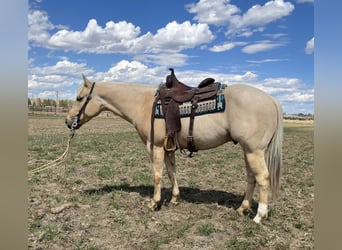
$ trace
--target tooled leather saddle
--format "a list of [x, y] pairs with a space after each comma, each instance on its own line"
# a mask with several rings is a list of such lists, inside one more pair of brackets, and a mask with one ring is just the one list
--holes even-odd
[[166, 82], [160, 85], [157, 92], [158, 93], [155, 97], [152, 109], [151, 122], [151, 149], [153, 148], [154, 138], [154, 122], [155, 108], [158, 101], [160, 100], [166, 125], [166, 134], [164, 142], [164, 149], [167, 151], [174, 151], [179, 147], [177, 139], [177, 134], [181, 129], [181, 117], [179, 109], [179, 105], [185, 102], [191, 101], [191, 107], [190, 120], [187, 141], [187, 148], [190, 152], [189, 156], [191, 156], [193, 152], [197, 152], [197, 151], [193, 137], [193, 132], [195, 113], [198, 106], [198, 102], [215, 98], [219, 88], [220, 83], [216, 82], [213, 78], [206, 78], [196, 87], [191, 87], [179, 81], [174, 74], [174, 69], [170, 67], [171, 74], [166, 77]]

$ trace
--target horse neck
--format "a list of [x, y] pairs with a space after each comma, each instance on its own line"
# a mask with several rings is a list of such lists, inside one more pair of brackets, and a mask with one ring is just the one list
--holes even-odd
[[118, 83], [103, 83], [98, 85], [98, 94], [101, 98], [103, 102], [104, 109], [110, 111], [126, 120], [132, 124], [136, 124], [139, 120], [146, 119], [147, 116], [150, 116], [151, 111], [154, 92], [154, 88], [152, 87], [134, 84]]

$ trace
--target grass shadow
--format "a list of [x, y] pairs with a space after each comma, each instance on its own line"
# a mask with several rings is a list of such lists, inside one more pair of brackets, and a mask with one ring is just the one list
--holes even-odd
[[[237, 209], [241, 204], [243, 197], [242, 195], [237, 195], [229, 192], [217, 190], [202, 190], [198, 188], [186, 187], [179, 187], [180, 191], [180, 201], [185, 201], [190, 203], [199, 204], [216, 204], [230, 208]], [[142, 185], [136, 186], [130, 186], [126, 184], [119, 185], [105, 185], [104, 187], [96, 189], [88, 189], [83, 191], [84, 194], [89, 195], [100, 195], [116, 191], [133, 192], [139, 193], [143, 197], [152, 197], [154, 192], [153, 186]], [[163, 203], [167, 205], [168, 202], [164, 200], [170, 200], [171, 196], [171, 190], [168, 188], [162, 188], [162, 197], [161, 201], [165, 201]], [[257, 207], [257, 204], [254, 200], [252, 206], [252, 212], [256, 211]]]

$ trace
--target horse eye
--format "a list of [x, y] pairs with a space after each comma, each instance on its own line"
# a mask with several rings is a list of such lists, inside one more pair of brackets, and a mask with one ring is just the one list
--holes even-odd
[[78, 102], [82, 101], [83, 97], [79, 96], [78, 95], [76, 99]]

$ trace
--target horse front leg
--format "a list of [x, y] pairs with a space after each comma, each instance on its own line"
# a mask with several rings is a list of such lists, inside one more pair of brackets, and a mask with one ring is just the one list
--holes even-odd
[[178, 205], [178, 200], [180, 192], [179, 189], [176, 178], [176, 171], [175, 156], [175, 152], [165, 152], [165, 163], [168, 175], [171, 182], [172, 188], [172, 197], [170, 202], [175, 205]]
[[155, 210], [160, 206], [161, 194], [161, 180], [163, 171], [164, 159], [164, 149], [165, 148], [161, 147], [154, 146], [153, 151], [152, 164], [153, 176], [154, 190], [154, 194], [152, 199], [148, 206], [150, 209]]

